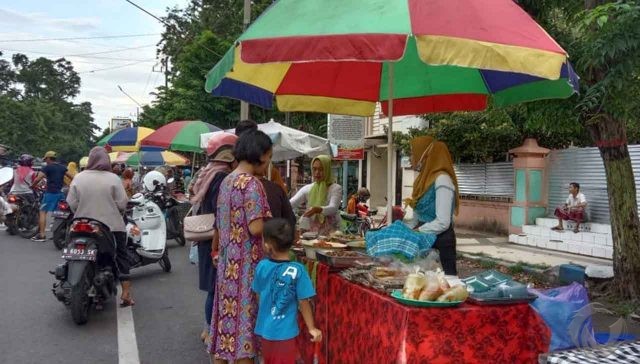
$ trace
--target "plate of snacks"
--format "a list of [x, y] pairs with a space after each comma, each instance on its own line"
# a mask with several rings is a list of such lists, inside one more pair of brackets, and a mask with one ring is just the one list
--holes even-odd
[[304, 247], [306, 256], [311, 259], [316, 259], [316, 252], [321, 249], [324, 250], [342, 249], [346, 249], [348, 247], [344, 244], [331, 242], [321, 239], [316, 239], [312, 240], [301, 240], [300, 243]]
[[409, 274], [406, 279], [402, 290], [394, 290], [391, 295], [395, 299], [404, 304], [420, 307], [454, 307], [464, 302], [469, 297], [469, 293], [464, 285], [456, 285], [451, 288], [444, 275], [441, 271], [424, 273], [420, 272]]

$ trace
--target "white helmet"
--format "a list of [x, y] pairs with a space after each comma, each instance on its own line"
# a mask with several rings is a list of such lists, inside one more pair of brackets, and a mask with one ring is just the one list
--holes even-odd
[[143, 185], [147, 191], [155, 191], [158, 185], [166, 186], [166, 180], [165, 176], [161, 173], [157, 171], [149, 171], [145, 176], [143, 180]]

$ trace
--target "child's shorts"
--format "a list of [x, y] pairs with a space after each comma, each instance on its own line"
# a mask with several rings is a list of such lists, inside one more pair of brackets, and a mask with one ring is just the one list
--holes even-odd
[[299, 354], [296, 343], [296, 337], [288, 340], [278, 341], [267, 340], [263, 338], [260, 338], [262, 356], [264, 360], [264, 364], [295, 364], [299, 358]]

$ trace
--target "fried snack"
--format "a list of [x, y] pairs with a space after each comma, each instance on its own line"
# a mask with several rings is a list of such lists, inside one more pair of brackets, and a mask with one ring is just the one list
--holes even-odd
[[317, 242], [313, 244], [313, 247], [318, 248], [329, 248], [333, 247], [331, 244], [323, 240], [318, 240]]
[[397, 271], [389, 268], [383, 267], [376, 267], [373, 272], [373, 275], [378, 278], [394, 277], [397, 275]]
[[412, 273], [407, 276], [403, 289], [403, 296], [404, 298], [417, 300], [419, 298], [420, 294], [426, 283], [426, 279], [424, 275], [419, 273]]
[[468, 298], [469, 294], [466, 288], [462, 285], [456, 285], [445, 292], [444, 294], [437, 298], [437, 302], [445, 302], [464, 301]]
[[441, 292], [445, 292], [451, 288], [449, 284], [444, 275], [444, 273], [440, 272], [437, 274], [437, 278], [439, 283], [440, 289], [443, 291]]
[[440, 283], [437, 277], [433, 274], [427, 274], [426, 280], [426, 284], [424, 288], [419, 297], [420, 301], [433, 301], [443, 294], [444, 290], [441, 288]]

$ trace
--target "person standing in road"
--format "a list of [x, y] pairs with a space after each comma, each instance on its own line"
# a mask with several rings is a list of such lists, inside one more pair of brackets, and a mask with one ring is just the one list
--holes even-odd
[[235, 145], [234, 155], [239, 163], [235, 170], [221, 182], [215, 219], [212, 257], [219, 273], [217, 274], [211, 326], [212, 342], [208, 349], [212, 362], [218, 364], [234, 362], [236, 364], [252, 364], [259, 349], [257, 338], [254, 332], [257, 313], [257, 301], [251, 287], [256, 265], [263, 256], [263, 246], [262, 237], [264, 220], [271, 217], [268, 202], [262, 185], [255, 174], [264, 174], [269, 165], [272, 153], [272, 142], [267, 135], [259, 131], [250, 131], [242, 134]]
[[[228, 133], [219, 133], [209, 140], [206, 148], [209, 162], [201, 171], [200, 177], [192, 187], [191, 203], [195, 212], [199, 215], [216, 213], [220, 185], [224, 179], [235, 168], [235, 158], [233, 154], [233, 149], [237, 139], [235, 135]], [[208, 345], [210, 341], [209, 329], [211, 325], [211, 321], [216, 281], [216, 271], [211, 258], [212, 240], [196, 241], [198, 254], [199, 289], [208, 293], [205, 302], [205, 327], [200, 337]]]
[[73, 181], [73, 176], [69, 174], [67, 168], [63, 165], [56, 162], [57, 154], [53, 151], [48, 151], [44, 156], [44, 160], [46, 164], [38, 174], [31, 187], [37, 186], [42, 179], [46, 177], [46, 190], [44, 194], [40, 208], [39, 223], [39, 229], [38, 234], [32, 238], [33, 241], [42, 242], [46, 242], [46, 231], [45, 233], [47, 213], [55, 211], [60, 200], [65, 199], [61, 191], [65, 176]]

